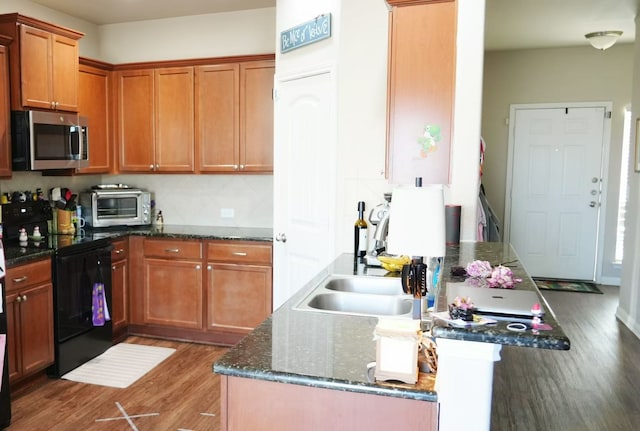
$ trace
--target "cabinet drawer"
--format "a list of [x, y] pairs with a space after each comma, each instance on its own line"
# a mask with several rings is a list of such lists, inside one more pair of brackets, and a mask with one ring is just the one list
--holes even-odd
[[7, 269], [6, 278], [6, 290], [8, 291], [17, 290], [36, 285], [51, 282], [51, 259], [44, 259], [38, 261], [17, 266]]
[[258, 263], [272, 265], [272, 248], [270, 244], [266, 244], [253, 242], [231, 241], [223, 242], [209, 242], [207, 246], [207, 259], [213, 261], [241, 263]]
[[202, 259], [202, 247], [200, 241], [165, 240], [145, 240], [143, 248], [145, 257], [160, 257], [169, 258], [192, 259]]
[[128, 248], [128, 242], [125, 238], [121, 240], [116, 240], [111, 242], [114, 247], [111, 253], [112, 262], [116, 262], [128, 258], [129, 251]]

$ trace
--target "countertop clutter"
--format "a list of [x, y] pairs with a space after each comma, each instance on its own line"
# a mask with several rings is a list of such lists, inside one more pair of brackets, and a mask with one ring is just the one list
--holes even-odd
[[[372, 335], [379, 319], [370, 317], [298, 311], [292, 308], [321, 280], [331, 274], [381, 276], [380, 268], [368, 268], [361, 264], [354, 270], [352, 254], [344, 254], [334, 261], [251, 333], [214, 364], [214, 372], [232, 377], [240, 377], [344, 391], [348, 391], [427, 401], [437, 401], [437, 395], [434, 386], [435, 376], [422, 374], [416, 385], [373, 382], [368, 376], [366, 365], [376, 360], [376, 346]], [[545, 322], [553, 328], [547, 331], [513, 332], [507, 328], [507, 322], [469, 328], [453, 327], [442, 321], [436, 321], [432, 331], [433, 337], [528, 347], [567, 350], [571, 344], [544, 299], [540, 295], [540, 303], [546, 312]], [[509, 246], [499, 243], [463, 243], [447, 247], [442, 284], [436, 305], [438, 311], [446, 310], [446, 281], [457, 281], [449, 274], [452, 266], [463, 265], [477, 259], [486, 260], [494, 264], [509, 262], [515, 276], [523, 280], [516, 289], [538, 290]]]
[[83, 233], [76, 235], [50, 235], [47, 239], [48, 243], [40, 247], [5, 246], [6, 265], [9, 267], [52, 255], [58, 247], [87, 242], [102, 239], [116, 239], [128, 236], [138, 236], [164, 238], [185, 239], [261, 241], [272, 242], [272, 229], [268, 228], [218, 227], [204, 226], [167, 225], [162, 226], [124, 227], [117, 227], [101, 229], [83, 229]]

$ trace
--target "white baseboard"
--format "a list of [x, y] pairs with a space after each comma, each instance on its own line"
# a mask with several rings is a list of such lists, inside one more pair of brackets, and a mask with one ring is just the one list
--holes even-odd
[[616, 318], [622, 322], [636, 337], [640, 339], [640, 322], [633, 319], [631, 317], [628, 313], [619, 306], [618, 305], [616, 312]]
[[619, 287], [621, 283], [620, 277], [601, 277], [600, 280], [596, 281], [597, 284], [617, 286]]

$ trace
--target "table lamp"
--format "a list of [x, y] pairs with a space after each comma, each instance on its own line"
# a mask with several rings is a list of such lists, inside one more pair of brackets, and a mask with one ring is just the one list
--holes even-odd
[[434, 258], [444, 256], [446, 248], [444, 192], [442, 185], [428, 185], [423, 187], [398, 187], [393, 191], [389, 217], [389, 225], [387, 241], [387, 252], [391, 254], [412, 256], [412, 262], [408, 268], [403, 268], [403, 287], [407, 284], [413, 284], [411, 292], [414, 296], [413, 316], [415, 320], [421, 318], [421, 303], [422, 289], [416, 287], [421, 279], [426, 282], [426, 266], [423, 262], [424, 257]]

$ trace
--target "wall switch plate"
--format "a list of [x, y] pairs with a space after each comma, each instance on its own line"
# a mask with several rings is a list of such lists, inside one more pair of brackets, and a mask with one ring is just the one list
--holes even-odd
[[221, 218], [234, 218], [234, 209], [232, 208], [221, 208], [220, 213]]

